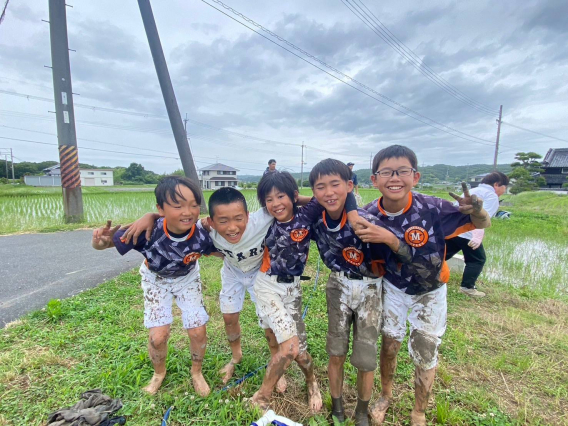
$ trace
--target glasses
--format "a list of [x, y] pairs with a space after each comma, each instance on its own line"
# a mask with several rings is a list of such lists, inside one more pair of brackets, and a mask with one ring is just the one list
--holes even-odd
[[413, 172], [416, 172], [416, 169], [409, 167], [404, 167], [396, 170], [388, 169], [383, 169], [376, 172], [375, 175], [377, 175], [382, 178], [388, 178], [393, 177], [395, 173], [400, 177], [406, 177], [410, 176]]

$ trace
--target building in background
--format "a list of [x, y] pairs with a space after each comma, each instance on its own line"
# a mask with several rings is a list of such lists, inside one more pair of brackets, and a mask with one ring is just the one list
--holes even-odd
[[568, 148], [555, 148], [557, 149], [550, 148], [542, 162], [542, 167], [543, 171], [540, 175], [545, 179], [547, 188], [562, 188], [563, 184], [568, 182]]
[[215, 190], [224, 187], [236, 187], [238, 184], [238, 180], [237, 173], [239, 170], [229, 166], [220, 163], [216, 163], [209, 166], [199, 169], [200, 175], [200, 184], [203, 189], [210, 189]]
[[484, 177], [488, 175], [490, 173], [483, 173], [485, 174], [480, 174], [475, 176], [471, 178], [469, 182], [468, 182], [471, 188], [475, 188], [479, 186]]
[[[110, 186], [114, 185], [113, 169], [80, 169], [81, 186]], [[44, 175], [42, 176], [24, 176], [24, 181], [26, 185], [33, 186], [61, 186], [61, 178], [60, 165], [59, 164], [43, 169]]]

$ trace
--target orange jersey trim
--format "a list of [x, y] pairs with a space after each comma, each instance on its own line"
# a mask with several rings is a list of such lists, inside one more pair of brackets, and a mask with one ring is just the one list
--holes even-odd
[[265, 247], [265, 252], [264, 250], [262, 262], [260, 269], [260, 272], [266, 273], [269, 270], [270, 266], [270, 254], [268, 248]]
[[446, 261], [445, 262], [446, 252], [446, 246], [444, 249], [444, 253], [441, 271], [440, 272], [440, 281], [444, 283], [448, 283], [450, 278], [450, 270], [448, 265]]
[[[167, 229], [166, 217], [165, 219], [164, 217], [163, 225], [164, 231], [166, 235], [169, 239], [172, 239]], [[188, 235], [185, 240], [189, 240], [193, 235], [195, 230], [196, 225], [194, 224], [191, 229], [189, 234]]]
[[[411, 207], [412, 206], [413, 198], [412, 192], [409, 192], [408, 197], [408, 201], [402, 213], [403, 214], [407, 212]], [[377, 206], [379, 210], [383, 215], [388, 216], [387, 212], [382, 208], [381, 204], [383, 197], [382, 195], [377, 201]]]
[[[340, 224], [340, 230], [346, 224], [347, 220], [347, 215], [345, 209], [342, 214], [342, 216]], [[324, 221], [325, 226], [329, 228], [328, 224], [327, 226], [326, 216], [326, 212], [325, 209], [322, 213], [323, 223]]]
[[450, 235], [445, 237], [445, 239], [448, 239], [453, 238], [463, 233], [476, 229], [475, 225], [473, 223], [469, 223], [459, 227]]

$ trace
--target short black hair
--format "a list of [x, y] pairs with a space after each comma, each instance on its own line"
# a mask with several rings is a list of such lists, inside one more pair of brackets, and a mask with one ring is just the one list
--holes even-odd
[[274, 188], [286, 194], [292, 202], [294, 207], [294, 212], [296, 212], [296, 208], [295, 193], [298, 189], [297, 182], [290, 173], [286, 171], [283, 171], [278, 173], [269, 173], [263, 176], [258, 185], [257, 190], [257, 196], [260, 203], [264, 208], [266, 205], [266, 197], [272, 190]]
[[213, 219], [215, 212], [215, 207], [219, 205], [223, 205], [235, 203], [242, 203], [242, 204], [246, 213], [248, 210], [246, 200], [243, 194], [238, 190], [234, 188], [230, 187], [225, 187], [217, 190], [212, 194], [208, 201], [209, 215]]
[[168, 200], [177, 203], [178, 201], [178, 197], [184, 200], [185, 199], [178, 190], [178, 186], [184, 186], [190, 189], [198, 205], [201, 204], [202, 199], [199, 185], [195, 182], [187, 177], [171, 175], [172, 176], [167, 176], [161, 179], [155, 189], [156, 202], [160, 208], [163, 208], [164, 204], [169, 204]]
[[411, 167], [417, 170], [418, 168], [418, 162], [416, 154], [409, 148], [405, 146], [399, 145], [392, 145], [379, 151], [375, 156], [373, 160], [372, 168], [372, 174], [377, 173], [380, 163], [385, 160], [392, 158], [405, 158], [409, 160]]
[[496, 183], [500, 184], [497, 186], [509, 185], [509, 178], [504, 173], [496, 171], [495, 171], [488, 174], [483, 178], [481, 182], [482, 184], [486, 184], [492, 186]]
[[338, 175], [342, 180], [347, 181], [351, 180], [351, 171], [346, 164], [338, 160], [329, 158], [318, 162], [312, 169], [309, 175], [309, 179], [310, 185], [313, 189], [316, 181], [322, 176], [333, 175]]
[[273, 163], [276, 163], [276, 160], [274, 159], [270, 159], [268, 162], [269, 165]]

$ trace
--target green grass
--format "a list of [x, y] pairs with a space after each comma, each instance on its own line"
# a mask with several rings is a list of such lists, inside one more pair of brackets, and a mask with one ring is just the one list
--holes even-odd
[[[220, 259], [208, 258], [201, 262], [206, 306], [211, 317], [208, 327], [208, 345], [204, 368], [205, 375], [214, 391], [208, 398], [199, 398], [191, 389], [189, 342], [181, 327], [179, 313], [174, 322], [167, 363], [168, 375], [160, 392], [152, 398], [139, 390], [151, 377], [152, 371], [147, 352], [147, 332], [142, 326], [143, 306], [139, 275], [134, 271], [124, 274], [98, 287], [29, 315], [0, 332], [0, 425], [42, 425], [49, 412], [76, 402], [84, 390], [100, 387], [105, 393], [122, 399], [129, 425], [157, 425], [168, 406], [175, 405], [168, 425], [175, 426], [191, 424], [246, 425], [258, 417], [258, 413], [249, 409], [243, 399], [251, 397], [261, 384], [262, 373], [247, 380], [243, 385], [228, 392], [220, 392], [222, 385], [216, 372], [231, 358], [218, 304]], [[458, 279], [454, 278], [450, 282], [448, 296], [449, 310], [448, 327], [440, 351], [440, 363], [434, 391], [427, 413], [430, 424], [463, 425], [566, 425], [568, 408], [568, 378], [566, 354], [568, 350], [568, 303], [541, 295], [536, 299], [528, 298], [520, 291], [494, 282], [486, 288], [488, 295], [484, 300], [472, 300], [458, 292]], [[329, 425], [329, 392], [327, 383], [325, 341], [327, 322], [324, 290], [328, 271], [322, 270], [317, 292], [312, 292], [313, 280], [304, 284], [304, 304], [309, 299], [309, 311], [306, 319], [309, 349], [313, 357], [326, 405], [321, 415], [310, 417], [301, 373], [295, 365], [286, 373], [290, 387], [284, 395], [273, 395], [273, 406], [278, 413], [308, 425]], [[247, 299], [242, 317], [244, 359], [237, 369], [237, 375], [242, 376], [264, 364], [268, 359], [269, 353], [251, 303]], [[388, 424], [407, 425], [413, 402], [413, 366], [409, 358], [406, 340], [401, 349], [395, 382], [395, 402], [387, 418]], [[356, 400], [356, 370], [347, 362], [345, 371], [346, 383], [344, 392], [348, 414], [352, 413]], [[315, 277], [317, 250], [313, 246], [307, 271], [310, 276]], [[380, 386], [377, 373], [375, 391], [379, 392]]]

